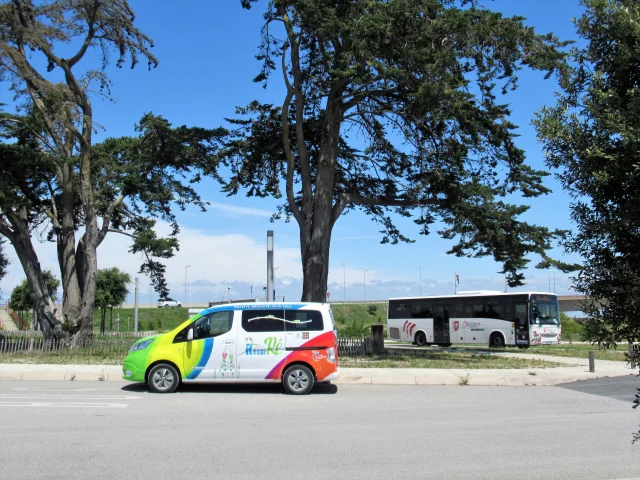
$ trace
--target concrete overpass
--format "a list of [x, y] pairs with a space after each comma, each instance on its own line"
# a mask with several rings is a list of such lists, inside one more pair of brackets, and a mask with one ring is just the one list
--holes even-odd
[[588, 297], [581, 295], [558, 295], [559, 308], [561, 312], [576, 311], [582, 311], [581, 305]]

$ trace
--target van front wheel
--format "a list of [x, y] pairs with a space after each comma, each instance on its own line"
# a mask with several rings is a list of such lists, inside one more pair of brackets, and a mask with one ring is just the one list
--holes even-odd
[[302, 395], [310, 392], [314, 385], [314, 376], [311, 370], [307, 367], [303, 365], [293, 365], [286, 370], [283, 377], [283, 384], [286, 391], [291, 394], [296, 395]]
[[159, 364], [153, 367], [149, 373], [148, 378], [148, 385], [150, 389], [156, 393], [171, 393], [178, 387], [180, 380], [177, 370], [172, 365], [165, 363]]

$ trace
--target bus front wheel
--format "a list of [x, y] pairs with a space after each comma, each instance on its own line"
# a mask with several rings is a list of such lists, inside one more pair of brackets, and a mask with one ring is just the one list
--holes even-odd
[[415, 336], [415, 344], [418, 346], [425, 346], [427, 342], [426, 340], [426, 336], [424, 332], [417, 332]]
[[499, 348], [504, 347], [505, 344], [502, 335], [498, 333], [493, 333], [490, 338], [490, 347]]

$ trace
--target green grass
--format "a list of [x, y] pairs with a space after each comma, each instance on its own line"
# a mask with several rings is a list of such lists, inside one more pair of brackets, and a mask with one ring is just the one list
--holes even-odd
[[371, 334], [370, 326], [374, 324], [381, 324], [385, 325], [385, 337], [386, 335], [386, 304], [331, 304], [331, 308], [333, 312], [340, 336], [360, 336], [361, 333], [367, 336]]
[[[188, 309], [183, 307], [178, 308], [138, 308], [139, 331], [170, 331], [188, 319]], [[134, 331], [135, 308], [114, 308], [112, 330], [110, 328], [110, 313], [107, 309], [106, 318], [106, 332], [112, 331], [117, 332], [121, 332]], [[100, 323], [100, 309], [94, 310], [94, 329], [99, 331]], [[118, 313], [120, 316], [120, 324], [119, 329], [116, 319]]]
[[113, 352], [100, 354], [74, 353], [72, 354], [67, 351], [65, 352], [54, 352], [31, 354], [0, 354], [0, 364], [4, 363], [17, 364], [64, 364], [87, 365], [121, 365], [126, 355], [126, 351], [120, 355]]
[[340, 357], [340, 366], [347, 368], [417, 368], [462, 369], [518, 369], [558, 367], [563, 365], [553, 362], [530, 359], [507, 358], [489, 354], [466, 352], [431, 351], [418, 354], [411, 353], [395, 354], [386, 353], [364, 357]]
[[599, 350], [597, 345], [583, 344], [563, 344], [558, 345], [536, 346], [532, 346], [526, 349], [521, 349], [509, 348], [504, 350], [514, 353], [546, 355], [579, 358], [583, 358], [587, 359], [589, 356], [589, 351], [594, 351], [594, 359], [599, 360], [626, 361], [625, 353], [627, 350], [627, 344], [620, 344], [617, 349]]

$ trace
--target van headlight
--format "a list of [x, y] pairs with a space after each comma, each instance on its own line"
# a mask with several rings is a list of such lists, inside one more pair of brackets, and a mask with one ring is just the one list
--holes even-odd
[[332, 347], [331, 347], [327, 349], [327, 360], [332, 363], [335, 363], [335, 349]]
[[155, 339], [150, 339], [152, 340], [148, 340], [134, 344], [130, 349], [130, 353], [132, 352], [146, 349], [153, 341]]

